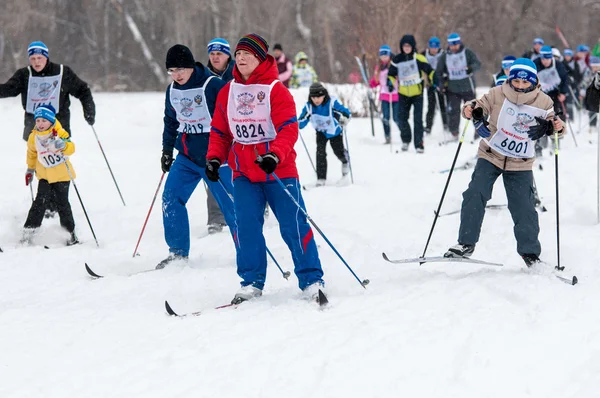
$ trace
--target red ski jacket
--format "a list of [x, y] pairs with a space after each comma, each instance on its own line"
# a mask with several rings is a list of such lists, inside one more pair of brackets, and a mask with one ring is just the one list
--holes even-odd
[[[277, 134], [275, 139], [269, 142], [247, 145], [234, 141], [234, 137], [230, 129], [228, 118], [228, 106], [231, 83], [230, 81], [219, 92], [211, 125], [210, 139], [206, 160], [217, 158], [222, 164], [228, 156], [228, 162], [233, 171], [233, 179], [243, 175], [253, 182], [273, 181], [273, 177], [265, 173], [255, 162], [257, 154], [262, 155], [268, 152], [274, 152], [280, 160], [275, 172], [279, 178], [299, 178], [296, 166], [296, 154], [294, 146], [298, 138], [298, 126], [295, 103], [290, 92], [281, 82], [277, 82], [271, 90], [270, 103], [270, 116]], [[269, 54], [266, 60], [258, 65], [258, 66], [245, 83], [236, 65], [233, 71], [234, 82], [246, 85], [261, 84], [268, 85], [279, 78], [275, 59]]]

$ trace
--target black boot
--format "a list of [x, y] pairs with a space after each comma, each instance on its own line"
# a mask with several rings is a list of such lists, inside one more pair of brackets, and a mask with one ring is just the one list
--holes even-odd
[[541, 263], [541, 261], [539, 257], [537, 255], [533, 254], [523, 254], [522, 257], [526, 265], [529, 267], [533, 266], [537, 264]]
[[179, 260], [187, 261], [188, 257], [187, 256], [183, 256], [172, 253], [170, 253], [168, 257], [157, 264], [156, 269], [163, 269], [167, 265], [174, 261], [181, 261]]
[[452, 246], [448, 250], [444, 255], [444, 257], [451, 258], [466, 258], [470, 257], [473, 253], [476, 245], [467, 245], [458, 243], [459, 244]]
[[67, 246], [72, 246], [80, 243], [75, 233], [76, 232], [72, 232], [71, 231], [70, 236], [66, 243]]

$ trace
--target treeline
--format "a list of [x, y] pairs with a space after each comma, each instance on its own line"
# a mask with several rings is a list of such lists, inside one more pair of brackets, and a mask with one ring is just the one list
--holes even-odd
[[600, 25], [594, 20], [600, 10], [600, 1], [578, 0], [507, 0], [494, 2], [482, 0], [298, 0], [291, 2], [276, 0], [29, 0], [8, 0], [0, 14], [0, 81], [5, 82], [17, 68], [27, 65], [26, 45], [35, 40], [42, 40], [49, 46], [51, 59], [68, 64], [97, 91], [129, 91], [162, 90], [167, 79], [163, 64], [166, 51], [174, 43], [183, 43], [190, 47], [199, 61], [207, 62], [206, 43], [214, 37], [225, 37], [234, 47], [239, 37], [249, 32], [255, 32], [265, 37], [271, 45], [280, 42], [291, 60], [299, 50], [307, 53], [321, 80], [336, 83], [347, 83], [349, 74], [358, 70], [353, 56], [366, 53], [371, 66], [376, 60], [378, 47], [385, 42], [397, 51], [400, 37], [407, 32], [415, 35], [419, 49], [423, 49], [429, 37], [436, 34], [445, 42], [446, 35], [454, 30], [460, 33], [464, 42], [478, 54], [484, 65], [484, 73], [488, 75], [497, 71], [502, 57], [507, 54], [520, 55], [530, 46], [533, 38], [538, 36], [563, 49], [554, 29], [558, 24], [572, 47], [584, 42], [592, 47], [600, 36]]

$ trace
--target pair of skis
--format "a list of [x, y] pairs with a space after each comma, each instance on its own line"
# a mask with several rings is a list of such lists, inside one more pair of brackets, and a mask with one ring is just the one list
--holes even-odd
[[[420, 257], [414, 258], [393, 260], [388, 257], [386, 253], [381, 253], [385, 261], [396, 264], [419, 263], [420, 265], [432, 262], [457, 262], [468, 263], [492, 266], [503, 266], [503, 263], [497, 263], [484, 261], [465, 257], [445, 257], [441, 256], [431, 257]], [[564, 267], [560, 268], [556, 267], [552, 271], [552, 275], [562, 282], [570, 285], [574, 285], [578, 283], [578, 279], [576, 276], [566, 277], [555, 272], [558, 271], [563, 271]]]

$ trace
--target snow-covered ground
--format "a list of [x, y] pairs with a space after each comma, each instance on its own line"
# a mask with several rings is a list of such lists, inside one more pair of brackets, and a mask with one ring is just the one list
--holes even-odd
[[[598, 267], [600, 230], [596, 222], [596, 135], [578, 134], [579, 148], [566, 136], [560, 154], [562, 264], [581, 281], [575, 288], [550, 277], [528, 273], [517, 253], [507, 208], [488, 210], [474, 258], [505, 263], [501, 268], [449, 263], [394, 265], [381, 260], [382, 250], [397, 259], [421, 255], [447, 175], [438, 172], [450, 167], [457, 145], [437, 146], [444, 136], [438, 118], [432, 135], [425, 138], [426, 154], [393, 153], [383, 144], [381, 121], [375, 120], [376, 136], [372, 137], [369, 119], [354, 119], [347, 128], [356, 184], [345, 187], [326, 187], [303, 192], [309, 213], [361, 278], [370, 278], [371, 284], [363, 290], [321, 237], [317, 237], [331, 304], [324, 312], [300, 299], [295, 277], [286, 282], [271, 262], [264, 298], [234, 310], [208, 311], [200, 317], [177, 319], [166, 316], [163, 304], [167, 298], [179, 312], [194, 311], [228, 303], [238, 286], [233, 245], [227, 232], [206, 237], [205, 189], [199, 188], [188, 204], [191, 219], [192, 249], [189, 264], [129, 277], [129, 273], [151, 268], [166, 255], [159, 201], [150, 219], [137, 258], [131, 257], [160, 175], [163, 93], [137, 94], [97, 94], [97, 131], [128, 206], [122, 205], [91, 130], [84, 122], [77, 99], [72, 107], [72, 129], [77, 151], [71, 160], [78, 174], [77, 184], [101, 246], [97, 249], [74, 190], [70, 196], [82, 245], [65, 249], [57, 220], [46, 220], [36, 247], [17, 247], [21, 229], [31, 202], [29, 190], [24, 184], [25, 160], [20, 99], [0, 100], [3, 123], [2, 188], [0, 196], [0, 311], [0, 397], [488, 397], [597, 397], [600, 384], [600, 271]], [[540, 213], [542, 258], [556, 263], [555, 199], [553, 158], [546, 154], [543, 171], [535, 170], [538, 188], [548, 212]], [[438, 255], [457, 240], [459, 214], [440, 218], [427, 254]], [[453, 176], [442, 211], [458, 210], [472, 172], [459, 170]], [[292, 269], [291, 257], [278, 232], [276, 220], [270, 218], [265, 229], [268, 246], [286, 270]], [[302, 183], [312, 183], [316, 179], [300, 140], [296, 147]], [[475, 156], [476, 148], [469, 130], [458, 164]], [[342, 175], [339, 163], [330, 151], [329, 181], [334, 182]], [[309, 127], [302, 132], [313, 157], [315, 150], [315, 132]], [[503, 186], [499, 179], [491, 203], [506, 204]], [[84, 262], [107, 278], [92, 281], [84, 271]], [[305, 100], [306, 92], [297, 93], [299, 110]], [[394, 139], [398, 149], [399, 133], [394, 125]]]

